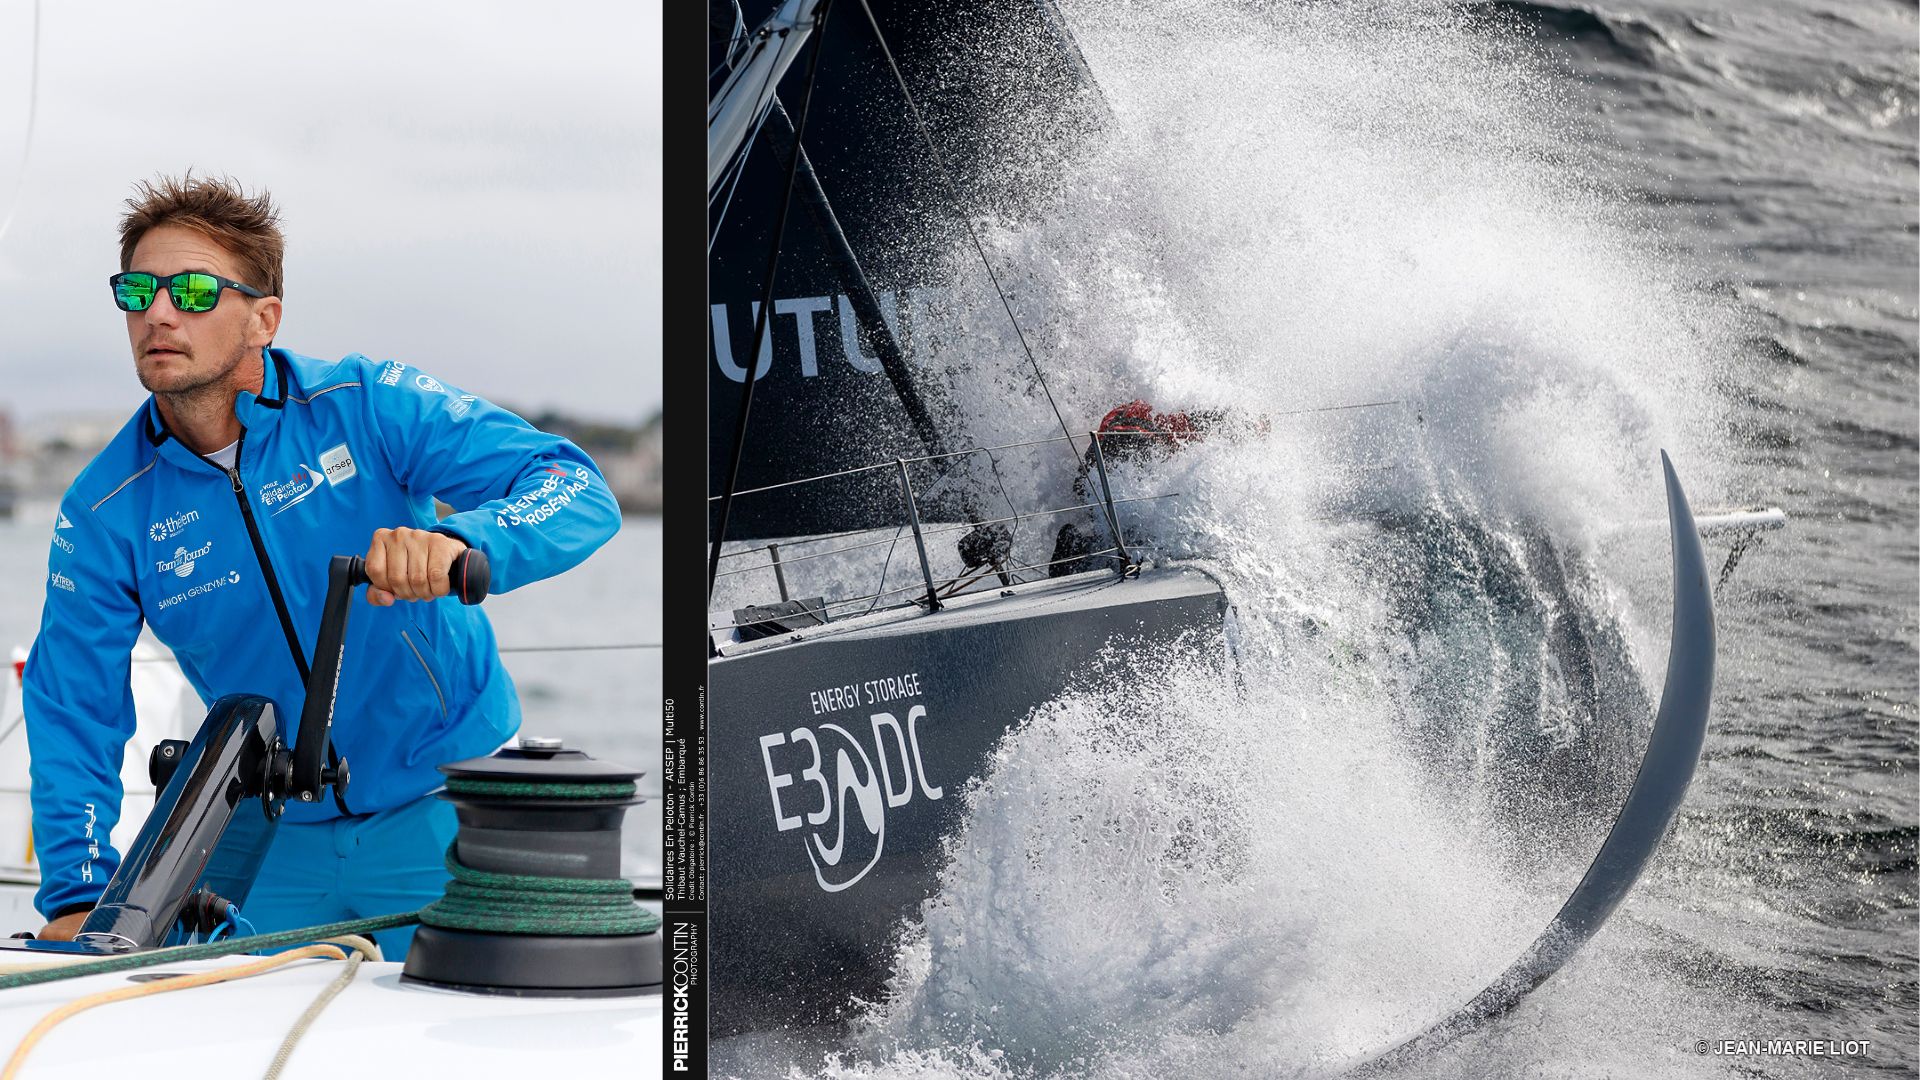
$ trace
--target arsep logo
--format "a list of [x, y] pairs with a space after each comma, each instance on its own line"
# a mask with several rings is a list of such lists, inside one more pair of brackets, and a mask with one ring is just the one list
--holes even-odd
[[349, 447], [342, 443], [322, 453], [319, 459], [321, 469], [330, 485], [336, 485], [353, 477], [357, 471]]
[[[860, 881], [878, 862], [884, 850], [887, 811], [912, 803], [916, 792], [928, 801], [943, 799], [944, 788], [930, 785], [922, 762], [917, 725], [926, 715], [925, 706], [913, 705], [904, 724], [891, 712], [874, 712], [869, 718], [872, 748], [836, 722], [762, 736], [759, 740], [777, 831], [809, 830], [803, 844], [820, 887], [827, 892], [843, 891]], [[818, 791], [818, 804], [806, 810], [811, 798], [789, 788]], [[848, 830], [848, 819], [856, 815], [859, 828]]]
[[444, 386], [432, 377], [424, 374], [416, 376], [415, 380], [416, 386], [425, 391], [432, 393], [439, 393], [444, 392]]

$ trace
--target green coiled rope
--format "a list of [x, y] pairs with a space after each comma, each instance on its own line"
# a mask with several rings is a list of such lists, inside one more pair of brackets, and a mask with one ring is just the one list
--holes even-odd
[[628, 935], [657, 931], [661, 918], [636, 904], [631, 884], [623, 879], [588, 879], [499, 873], [474, 869], [459, 863], [451, 845], [446, 854], [446, 867], [453, 877], [442, 898], [418, 912], [421, 923], [441, 928], [513, 934], [594, 935]]
[[448, 792], [460, 794], [550, 798], [631, 798], [637, 791], [635, 782], [575, 783], [483, 780], [454, 777], [447, 779], [445, 786]]

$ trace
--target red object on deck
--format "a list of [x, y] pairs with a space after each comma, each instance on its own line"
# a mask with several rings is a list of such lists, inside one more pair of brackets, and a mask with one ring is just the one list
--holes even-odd
[[1152, 437], [1139, 440], [1143, 444], [1157, 444], [1171, 448], [1186, 440], [1199, 439], [1202, 435], [1190, 416], [1185, 412], [1155, 413], [1148, 402], [1137, 399], [1112, 409], [1102, 418], [1098, 430], [1101, 434], [1116, 433], [1136, 433]]

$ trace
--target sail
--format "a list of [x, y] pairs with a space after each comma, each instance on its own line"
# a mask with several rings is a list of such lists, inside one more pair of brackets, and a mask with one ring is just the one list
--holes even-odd
[[[743, 491], [968, 444], [963, 432], [952, 432], [941, 410], [933, 332], [956, 246], [964, 242], [962, 214], [1004, 213], [1009, 158], [1023, 152], [1014, 134], [1054, 120], [1065, 85], [1079, 79], [1078, 55], [1057, 13], [1043, 0], [989, 0], [964, 6], [868, 0], [940, 152], [938, 161], [923, 138], [859, 0], [839, 0], [817, 39], [768, 64], [776, 42], [754, 36], [770, 16], [792, 13], [797, 4], [710, 3], [710, 99], [759, 90], [740, 70], [751, 62], [780, 77], [772, 103], [740, 152], [710, 164], [708, 360], [710, 496], [721, 496], [731, 463], [743, 382], [751, 371], [757, 380], [736, 491]], [[733, 504], [727, 540], [804, 535], [901, 523], [897, 473], [881, 470], [837, 480], [742, 496]], [[768, 335], [756, 350], [753, 339], [811, 58], [813, 47], [824, 48], [802, 140], [804, 159], [782, 243]], [[952, 492], [947, 503], [922, 508], [933, 516], [962, 516]]]

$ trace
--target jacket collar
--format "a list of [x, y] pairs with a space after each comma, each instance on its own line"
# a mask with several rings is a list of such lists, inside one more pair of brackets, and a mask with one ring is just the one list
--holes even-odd
[[[286, 402], [292, 381], [292, 373], [285, 349], [263, 349], [263, 370], [262, 387], [258, 394], [242, 390], [236, 397], [234, 411], [245, 432], [257, 440], [279, 417]], [[165, 423], [155, 398], [150, 395], [144, 409], [146, 436], [160, 454], [178, 463], [192, 463], [211, 469], [212, 465], [178, 441]]]

